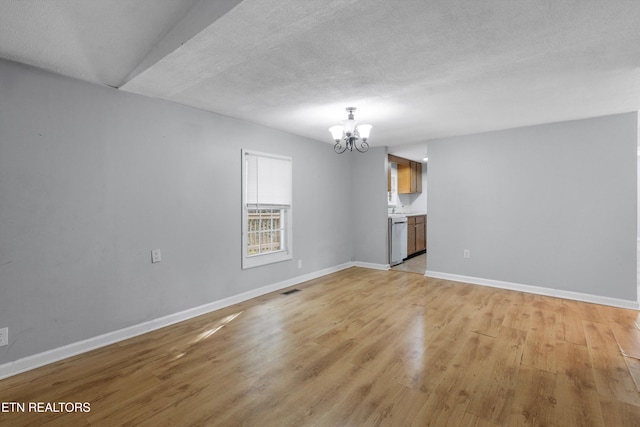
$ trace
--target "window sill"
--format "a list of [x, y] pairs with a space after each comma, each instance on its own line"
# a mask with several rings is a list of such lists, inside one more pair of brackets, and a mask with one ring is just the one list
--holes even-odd
[[246, 256], [243, 258], [242, 269], [247, 269], [269, 264], [280, 262], [293, 259], [293, 257], [291, 253], [284, 251], [260, 255], [256, 255]]

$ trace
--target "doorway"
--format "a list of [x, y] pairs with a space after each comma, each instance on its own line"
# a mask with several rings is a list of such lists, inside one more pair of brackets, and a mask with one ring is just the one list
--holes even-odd
[[426, 253], [407, 259], [406, 261], [391, 268], [391, 270], [408, 272], [413, 273], [424, 275], [426, 270]]

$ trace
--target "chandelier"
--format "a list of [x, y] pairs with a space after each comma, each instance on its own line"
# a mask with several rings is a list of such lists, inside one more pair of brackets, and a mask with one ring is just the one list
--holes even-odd
[[357, 122], [354, 118], [353, 112], [356, 110], [356, 107], [347, 107], [346, 110], [349, 114], [347, 120], [342, 120], [342, 125], [333, 126], [328, 129], [336, 143], [334, 146], [334, 151], [339, 154], [343, 153], [347, 150], [353, 151], [354, 147], [358, 151], [363, 153], [369, 150], [369, 145], [367, 141], [372, 125], [368, 124], [363, 124], [356, 126]]

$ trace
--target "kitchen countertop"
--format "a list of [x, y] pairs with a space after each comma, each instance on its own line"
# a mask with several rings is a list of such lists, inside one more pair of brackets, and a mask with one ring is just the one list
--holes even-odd
[[388, 218], [403, 216], [408, 216], [406, 217], [413, 216], [427, 215], [427, 213], [425, 212], [398, 212], [396, 213], [388, 213]]

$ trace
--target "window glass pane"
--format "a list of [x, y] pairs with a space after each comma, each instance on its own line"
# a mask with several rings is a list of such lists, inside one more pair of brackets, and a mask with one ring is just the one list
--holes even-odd
[[247, 240], [247, 255], [255, 255], [268, 253], [270, 252], [283, 250], [284, 230], [284, 225], [282, 220], [283, 210], [277, 209], [252, 209], [248, 211], [248, 220], [247, 229], [248, 233]]
[[259, 234], [254, 232], [250, 233], [248, 233], [247, 244], [247, 254], [250, 255], [254, 255], [258, 253], [259, 253]]

